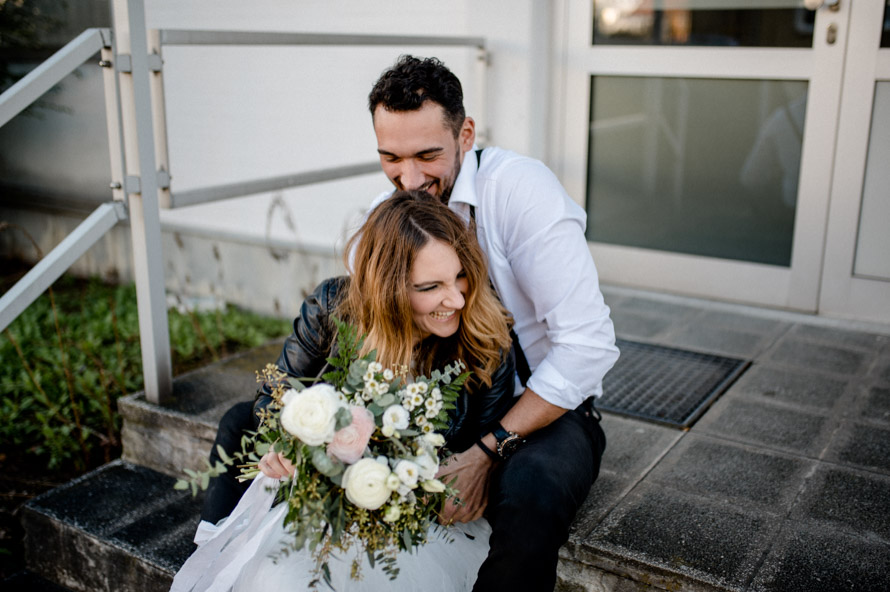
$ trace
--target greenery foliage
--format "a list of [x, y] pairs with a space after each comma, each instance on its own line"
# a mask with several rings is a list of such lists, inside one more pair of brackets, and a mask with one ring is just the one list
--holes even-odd
[[[116, 403], [119, 396], [142, 390], [141, 354], [135, 290], [133, 286], [109, 286], [96, 280], [84, 281], [65, 277], [31, 305], [0, 337], [0, 437], [5, 452], [24, 452], [53, 469], [72, 462], [77, 469], [86, 469], [97, 461], [111, 460], [119, 447], [120, 420]], [[208, 363], [239, 349], [253, 347], [290, 332], [290, 323], [245, 312], [230, 306], [224, 310], [183, 314], [172, 308], [168, 313], [174, 374]]]

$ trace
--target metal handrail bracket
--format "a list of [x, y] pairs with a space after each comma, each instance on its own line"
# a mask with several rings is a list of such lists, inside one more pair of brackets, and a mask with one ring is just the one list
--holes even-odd
[[106, 40], [110, 38], [110, 29], [91, 28], [86, 30], [4, 92], [0, 97], [0, 128], [17, 115], [106, 45]]
[[284, 45], [292, 46], [299, 45], [375, 46], [409, 45], [420, 46], [469, 46], [485, 49], [485, 37], [416, 36], [316, 33], [304, 33], [240, 31], [189, 30], [165, 29], [160, 32], [162, 45]]
[[127, 209], [123, 202], [116, 201], [102, 204], [73, 231], [0, 298], [0, 331], [4, 330], [16, 318], [48, 288], [78, 259], [109, 230], [119, 222], [128, 218]]

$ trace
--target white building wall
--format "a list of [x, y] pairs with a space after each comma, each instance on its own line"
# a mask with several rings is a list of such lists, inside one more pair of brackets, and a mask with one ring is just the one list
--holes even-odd
[[[173, 192], [376, 160], [376, 144], [365, 100], [374, 80], [403, 53], [439, 57], [462, 79], [468, 112], [494, 144], [546, 160], [550, 57], [550, 3], [519, 0], [433, 2], [429, 0], [189, 0], [145, 0], [148, 28], [229, 30], [485, 37], [489, 54], [484, 105], [477, 84], [477, 51], [473, 48], [433, 47], [296, 47], [168, 46], [163, 49], [168, 138]], [[303, 293], [329, 274], [342, 272], [338, 247], [372, 199], [391, 185], [381, 173], [341, 181], [162, 212], [168, 290], [189, 296], [214, 295], [253, 309], [288, 316], [295, 314]], [[113, 269], [121, 279], [131, 278], [127, 256], [106, 264], [99, 253], [88, 254], [74, 269], [82, 273]], [[60, 224], [44, 222], [44, 216], [19, 216], [47, 251]], [[15, 145], [39, 155], [40, 134], [18, 134]], [[72, 150], [97, 152], [107, 159], [107, 149], [93, 140]], [[83, 173], [103, 193], [106, 171]], [[41, 181], [63, 196], [72, 185], [56, 184], [51, 175]], [[67, 164], [78, 159], [54, 157], [54, 163], [66, 165], [64, 179], [72, 174]], [[104, 136], [104, 121], [94, 121], [92, 130], [100, 128]], [[275, 281], [286, 273], [288, 281]]]

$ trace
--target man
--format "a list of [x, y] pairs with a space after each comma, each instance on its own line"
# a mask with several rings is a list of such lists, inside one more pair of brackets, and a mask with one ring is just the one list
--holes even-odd
[[447, 507], [444, 521], [470, 521], [485, 514], [493, 528], [490, 553], [480, 570], [474, 591], [542, 591], [554, 588], [559, 547], [567, 540], [569, 527], [597, 475], [605, 441], [591, 398], [601, 395], [601, 380], [618, 357], [611, 320], [599, 289], [597, 273], [584, 236], [586, 213], [570, 199], [554, 175], [541, 163], [495, 147], [474, 154], [475, 122], [465, 115], [460, 81], [439, 60], [403, 56], [392, 68], [383, 73], [368, 96], [382, 169], [397, 189], [422, 189], [437, 196], [470, 223], [475, 223], [478, 239], [489, 260], [491, 281], [507, 309], [514, 315], [516, 334], [528, 366], [517, 387], [518, 401], [502, 420], [500, 429], [481, 438], [477, 445], [456, 456], [441, 472], [456, 478], [462, 504]]

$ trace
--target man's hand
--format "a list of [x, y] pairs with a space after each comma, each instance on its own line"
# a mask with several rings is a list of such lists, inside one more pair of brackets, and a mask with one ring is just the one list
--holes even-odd
[[453, 500], [448, 500], [439, 519], [440, 523], [445, 524], [456, 522], [467, 522], [481, 518], [487, 505], [489, 477], [494, 465], [493, 461], [475, 445], [467, 450], [451, 457], [440, 467], [437, 477], [447, 483], [456, 477], [458, 481], [453, 485], [458, 491], [459, 504], [455, 504]]

